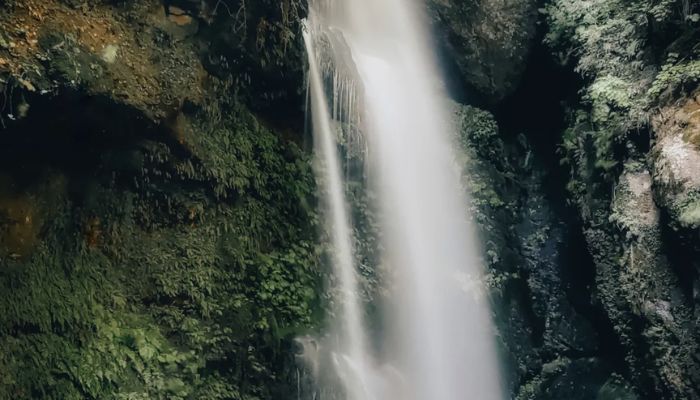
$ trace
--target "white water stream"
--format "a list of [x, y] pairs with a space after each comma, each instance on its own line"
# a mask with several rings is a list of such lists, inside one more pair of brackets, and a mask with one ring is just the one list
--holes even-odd
[[[349, 400], [503, 400], [489, 304], [484, 294], [478, 244], [467, 214], [468, 204], [457, 161], [454, 129], [450, 122], [440, 77], [430, 50], [426, 26], [413, 0], [319, 0], [312, 2], [305, 37], [310, 62], [309, 79], [315, 141], [327, 206], [327, 218], [334, 249], [334, 271], [340, 295], [333, 334], [337, 339], [319, 351], [327, 354], [327, 363], [342, 386], [343, 397]], [[384, 253], [382, 262], [392, 268], [391, 281], [382, 283], [392, 293], [384, 308], [385, 327], [376, 347], [368, 344], [370, 335], [364, 319], [353, 252], [351, 231], [337, 146], [336, 119], [343, 115], [343, 108], [346, 115], [357, 113], [368, 148], [368, 173], [373, 177], [372, 188], [377, 194]], [[339, 70], [354, 71], [362, 89], [360, 96], [350, 83], [338, 77]], [[325, 86], [329, 75], [333, 77], [330, 87]]]

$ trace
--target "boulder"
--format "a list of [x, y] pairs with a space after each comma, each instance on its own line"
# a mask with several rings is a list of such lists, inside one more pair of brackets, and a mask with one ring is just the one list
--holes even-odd
[[494, 103], [503, 99], [516, 89], [523, 74], [536, 31], [538, 11], [537, 0], [428, 0], [428, 10], [434, 22], [439, 41], [446, 49], [452, 64], [456, 65], [464, 81], [488, 101]]

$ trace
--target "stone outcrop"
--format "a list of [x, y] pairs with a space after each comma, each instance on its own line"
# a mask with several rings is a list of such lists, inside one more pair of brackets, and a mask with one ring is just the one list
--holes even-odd
[[700, 91], [697, 95], [679, 100], [676, 104], [662, 108], [653, 119], [653, 127], [656, 143], [652, 151], [654, 162], [654, 185], [656, 198], [678, 227], [688, 229], [700, 229]]
[[438, 43], [447, 47], [447, 57], [456, 65], [463, 79], [468, 85], [492, 103], [498, 102], [511, 93], [517, 88], [526, 66], [531, 47], [534, 41], [538, 16], [538, 4], [536, 0], [430, 0], [427, 5], [436, 25], [434, 29], [439, 37]]
[[[608, 333], [595, 330], [600, 328], [593, 305], [575, 299], [575, 286], [588, 284], [577, 280], [569, 271], [568, 258], [581, 243], [571, 243], [574, 233], [555, 211], [551, 199], [545, 193], [544, 184], [545, 176], [526, 138], [522, 135], [514, 140], [506, 140], [499, 134], [498, 125], [489, 113], [472, 107], [455, 106], [454, 116], [461, 131], [460, 139], [466, 153], [462, 161], [465, 166], [465, 179], [472, 201], [471, 209], [483, 240], [484, 264], [488, 266], [487, 282], [492, 291], [495, 309], [494, 316], [499, 332], [500, 344], [506, 367], [506, 378], [512, 397], [520, 400], [565, 398], [579, 400], [595, 398], [605, 399], [603, 393], [610, 391], [627, 395], [634, 400], [629, 383], [615, 373], [607, 348], [601, 345], [601, 335]], [[574, 263], [585, 266], [585, 260]]]

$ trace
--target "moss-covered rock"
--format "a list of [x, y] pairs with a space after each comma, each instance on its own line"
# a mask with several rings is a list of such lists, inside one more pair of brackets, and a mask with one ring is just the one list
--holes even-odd
[[[295, 397], [292, 338], [319, 325], [321, 257], [317, 237], [314, 182], [309, 156], [294, 144], [301, 132], [281, 134], [249, 109], [249, 99], [235, 95], [242, 87], [229, 75], [209, 77], [201, 60], [215, 57], [198, 44], [213, 38], [181, 27], [160, 1], [41, 2], [28, 0], [0, 2], [0, 31], [5, 44], [0, 49], [0, 90], [7, 95], [0, 102], [0, 230], [0, 398], [15, 399], [282, 399]], [[193, 15], [191, 20], [207, 25], [206, 16]]]
[[[542, 397], [546, 393], [565, 393], [557, 388], [572, 378], [562, 369], [553, 368], [561, 354], [571, 354], [574, 360], [566, 360], [577, 365], [588, 355], [599, 353], [599, 339], [591, 321], [577, 310], [578, 306], [571, 301], [563, 263], [565, 259], [567, 228], [557, 219], [549, 199], [544, 194], [544, 177], [524, 136], [508, 141], [499, 133], [498, 125], [490, 113], [472, 107], [455, 106], [454, 116], [461, 132], [461, 143], [464, 150], [465, 180], [471, 199], [471, 209], [482, 238], [485, 257], [484, 262], [488, 267], [487, 282], [491, 290], [495, 308], [494, 317], [498, 327], [501, 349], [507, 366], [506, 377], [512, 395], [523, 399], [556, 398], [560, 397]], [[610, 377], [612, 369], [608, 365], [599, 372], [596, 390]], [[575, 384], [586, 374], [576, 372]], [[581, 399], [588, 398], [585, 393], [580, 393]]]
[[635, 0], [630, 2], [593, 0], [580, 2], [553, 1], [545, 9], [549, 25], [547, 40], [564, 65], [573, 65], [586, 81], [579, 103], [573, 104], [569, 128], [563, 135], [564, 164], [570, 166], [571, 176], [568, 187], [584, 223], [587, 244], [596, 264], [596, 298], [604, 308], [625, 353], [626, 375], [640, 397], [671, 399], [698, 398], [698, 359], [687, 354], [697, 354], [700, 341], [698, 334], [697, 299], [691, 288], [698, 286], [693, 259], [698, 237], [688, 233], [694, 229], [695, 176], [696, 150], [692, 143], [693, 120], [686, 107], [692, 107], [697, 80], [693, 65], [699, 54], [691, 43], [700, 31], [697, 22], [698, 5], [692, 2]]
[[0, 25], [15, 46], [8, 51], [5, 65], [0, 65], [0, 71], [6, 70], [17, 83], [32, 92], [50, 93], [67, 86], [81, 90], [88, 94], [108, 96], [121, 103], [142, 110], [149, 118], [160, 120], [187, 101], [199, 103], [203, 100], [205, 74], [194, 42], [179, 40], [172, 32], [173, 22], [167, 18], [159, 1], [131, 2], [116, 5], [104, 2], [74, 7], [57, 0], [42, 2], [18, 2], [0, 17]]
[[616, 376], [610, 376], [609, 367], [596, 358], [584, 358], [576, 360], [565, 358], [560, 358], [544, 365], [541, 376], [524, 386], [518, 394], [516, 400], [538, 400], [542, 399], [551, 400], [565, 399], [596, 400], [637, 400], [628, 384]]
[[[37, 157], [31, 154], [54, 154], [64, 148], [44, 148], [42, 134], [30, 129], [34, 119], [52, 119], [51, 111], [39, 110], [4, 133], [11, 138], [24, 131], [33, 145], [29, 149], [16, 140], [5, 140], [2, 153], [19, 152], [29, 169], [1, 167], [24, 184], [15, 190], [40, 204], [51, 202], [50, 212], [32, 236], [32, 247], [15, 257], [8, 253], [15, 245], [3, 236], [0, 281], [4, 293], [0, 326], [0, 398], [236, 398], [282, 398], [293, 391], [286, 387], [294, 361], [289, 349], [293, 336], [314, 326], [320, 269], [316, 241], [315, 214], [312, 206], [314, 186], [310, 163], [294, 145], [285, 145], [273, 132], [262, 126], [241, 104], [226, 103], [229, 113], [216, 119], [213, 112], [200, 111], [189, 115], [198, 144], [192, 153], [180, 153], [169, 141], [136, 137], [102, 146], [97, 158]], [[90, 125], [76, 117], [66, 129], [106, 130], [118, 121], [107, 119]], [[77, 151], [86, 149], [73, 136], [57, 130], [52, 132]]]
[[[619, 262], [620, 271], [616, 276], [622, 297], [616, 305], [626, 304], [631, 314], [645, 322], [631, 335], [640, 335], [637, 352], [649, 363], [642, 364], [648, 375], [661, 377], [658, 385], [668, 387], [676, 398], [684, 396], [697, 396], [695, 390], [697, 377], [692, 371], [697, 369], [696, 360], [689, 354], [697, 354], [699, 346], [694, 327], [687, 323], [693, 319], [692, 305], [682, 292], [678, 278], [674, 273], [665, 252], [660, 225], [660, 212], [653, 199], [651, 174], [639, 163], [628, 163], [616, 189], [612, 209], [611, 222], [618, 228], [623, 236], [623, 255]], [[643, 348], [652, 349], [649, 353], [644, 353]]]
[[700, 134], [700, 105], [696, 99], [691, 98], [679, 100], [676, 105], [668, 106], [659, 111], [653, 120], [653, 125], [656, 141], [652, 154], [654, 158], [654, 178], [656, 198], [661, 206], [665, 208], [676, 224], [680, 227], [688, 229], [700, 229], [700, 172], [700, 149], [696, 142]]
[[442, 38], [441, 42], [448, 47], [448, 55], [457, 66], [463, 78], [468, 84], [491, 102], [498, 102], [516, 89], [526, 65], [532, 43], [534, 39], [538, 14], [536, 0], [472, 0], [464, 1], [442, 0], [430, 0], [427, 5], [436, 23], [436, 30]]

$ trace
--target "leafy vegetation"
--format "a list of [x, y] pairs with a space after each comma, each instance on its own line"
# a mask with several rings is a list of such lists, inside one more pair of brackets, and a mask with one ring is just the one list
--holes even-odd
[[[562, 163], [570, 172], [568, 187], [572, 201], [579, 209], [587, 245], [595, 263], [595, 300], [600, 302], [625, 353], [625, 378], [631, 380], [639, 397], [689, 398], [695, 396], [695, 375], [686, 373], [694, 362], [684, 355], [695, 353], [696, 341], [692, 340], [693, 322], [686, 309], [693, 303], [673, 296], [686, 278], [678, 274], [682, 267], [668, 264], [674, 258], [673, 251], [663, 246], [678, 240], [678, 235], [661, 227], [668, 222], [658, 218], [658, 213], [668, 212], [658, 185], [658, 174], [664, 174], [654, 158], [662, 137], [675, 132], [655, 123], [663, 109], [677, 109], [696, 90], [699, 82], [697, 68], [700, 3], [683, 0], [587, 0], [575, 2], [556, 0], [544, 8], [550, 29], [546, 41], [564, 65], [571, 66], [585, 79], [578, 104], [569, 104], [568, 127], [563, 134], [561, 146]], [[649, 302], [663, 303], [677, 325], [662, 321], [644, 308]], [[681, 225], [695, 223], [697, 215], [690, 198], [686, 208], [672, 218], [682, 219]], [[631, 175], [636, 179], [633, 192], [629, 190]]]
[[125, 159], [138, 168], [117, 170], [98, 165], [96, 175], [69, 176], [67, 181], [88, 182], [77, 195], [65, 191], [54, 206], [38, 245], [27, 259], [1, 259], [0, 265], [0, 399], [280, 399], [293, 395], [286, 385], [290, 374], [289, 339], [317, 325], [320, 249], [316, 243], [316, 216], [313, 205], [314, 183], [308, 158], [292, 143], [282, 143], [275, 133], [261, 125], [246, 108], [233, 101], [226, 104], [215, 102], [188, 119], [189, 156], [177, 155], [174, 147], [163, 142], [142, 139], [126, 150], [114, 149], [104, 158]]
[[673, 92], [700, 82], [700, 59], [696, 59], [691, 61], [679, 61], [676, 53], [669, 54], [668, 62], [662, 66], [662, 68], [650, 89], [649, 93], [652, 98], [658, 98], [663, 92]]
[[[697, 29], [695, 18], [699, 6], [680, 0], [645, 0], [623, 1], [588, 0], [576, 2], [562, 1], [553, 1], [544, 10], [550, 27], [545, 40], [552, 47], [562, 63], [571, 64], [589, 82], [582, 91], [581, 104], [571, 112], [570, 127], [565, 134], [562, 148], [563, 162], [572, 168], [571, 189], [575, 190], [575, 197], [579, 199], [584, 185], [610, 182], [621, 167], [621, 154], [627, 151], [628, 144], [648, 130], [649, 110], [656, 104], [659, 94], [697, 81], [696, 51], [689, 48], [689, 39]], [[667, 64], [658, 72], [656, 60], [669, 50], [679, 46], [690, 58], [679, 59], [678, 53], [669, 53]]]

